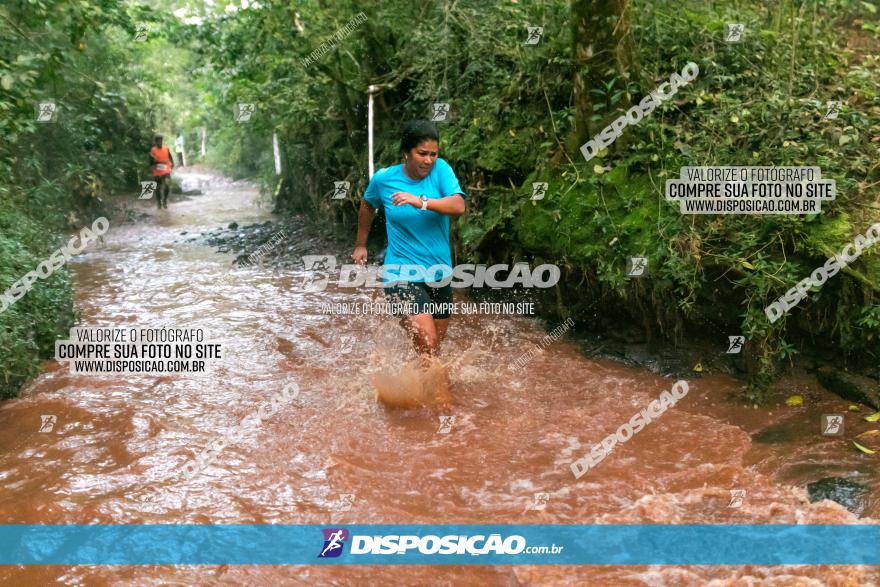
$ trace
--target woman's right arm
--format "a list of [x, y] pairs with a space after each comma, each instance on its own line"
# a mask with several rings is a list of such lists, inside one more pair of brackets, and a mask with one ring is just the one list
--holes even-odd
[[358, 227], [355, 248], [351, 258], [358, 264], [366, 264], [367, 260], [367, 252], [366, 245], [372, 222], [375, 216], [375, 209], [364, 199], [362, 199], [358, 219]]

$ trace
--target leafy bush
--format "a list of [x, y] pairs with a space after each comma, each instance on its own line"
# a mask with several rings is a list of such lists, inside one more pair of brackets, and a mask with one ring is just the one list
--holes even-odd
[[[67, 269], [63, 268], [45, 280], [37, 280], [27, 294], [0, 314], [0, 364], [3, 368], [0, 384], [0, 399], [14, 396], [20, 386], [39, 372], [42, 359], [53, 355], [56, 334], [64, 332], [73, 325], [72, 290]], [[60, 239], [47, 237], [46, 227], [63, 225], [63, 215], [57, 207], [43, 208], [42, 221], [38, 221], [26, 211], [28, 206], [22, 204], [21, 199], [29, 200], [32, 194], [18, 194], [19, 198], [14, 198], [7, 190], [0, 199], [0, 292], [4, 292], [15, 282], [34, 269], [60, 245]], [[47, 200], [48, 190], [41, 190], [41, 194], [33, 199]]]
[[[154, 117], [150, 78], [161, 77], [161, 70], [142, 69], [138, 64], [149, 49], [131, 42], [135, 20], [153, 18], [148, 7], [128, 7], [114, 0], [72, 3], [55, 0], [22, 3], [7, 3], [0, 7], [0, 37], [10, 42], [0, 43], [0, 151], [0, 293], [34, 269], [57, 248], [68, 231], [104, 213], [104, 197], [110, 190], [134, 190], [145, 167]], [[11, 397], [22, 384], [39, 372], [41, 361], [53, 355], [55, 335], [64, 334], [73, 322], [73, 299], [69, 271], [64, 267], [46, 280], [37, 280], [27, 294], [0, 314], [0, 397]], [[37, 123], [35, 110], [40, 102], [55, 102], [58, 114], [54, 123]]]

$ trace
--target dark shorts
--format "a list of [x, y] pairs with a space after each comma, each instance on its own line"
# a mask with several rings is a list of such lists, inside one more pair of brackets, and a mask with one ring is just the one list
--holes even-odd
[[436, 319], [446, 319], [450, 317], [450, 310], [453, 300], [452, 289], [450, 285], [439, 287], [432, 287], [425, 283], [419, 282], [400, 282], [384, 288], [385, 295], [389, 303], [413, 304], [412, 311], [394, 313], [395, 315], [404, 314], [423, 314], [430, 313]]
[[153, 180], [157, 182], [157, 193], [161, 195], [164, 194], [164, 196], [167, 200], [167, 195], [170, 190], [171, 182], [171, 174], [164, 174], [166, 175], [153, 176]]

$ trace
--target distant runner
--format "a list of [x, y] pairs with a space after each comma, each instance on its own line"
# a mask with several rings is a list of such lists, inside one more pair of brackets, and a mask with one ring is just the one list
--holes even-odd
[[182, 168], [186, 166], [186, 160], [184, 152], [185, 140], [182, 133], [177, 136], [175, 143], [175, 151], [178, 155], [178, 160]]
[[167, 201], [170, 188], [171, 174], [174, 164], [172, 156], [168, 147], [163, 145], [163, 136], [159, 134], [154, 136], [154, 144], [150, 151], [151, 166], [154, 179], [157, 183], [157, 188], [156, 190], [158, 207], [167, 209]]
[[[378, 170], [369, 183], [360, 206], [356, 243], [352, 258], [356, 263], [365, 264], [367, 260], [366, 244], [376, 208], [385, 207], [388, 242], [384, 265], [419, 265], [425, 275], [417, 277], [405, 275], [394, 269], [386, 269], [383, 276], [384, 290], [389, 301], [415, 304], [415, 313], [401, 318], [401, 322], [410, 334], [415, 351], [423, 358], [433, 358], [446, 335], [450, 314], [444, 311], [427, 312], [427, 305], [452, 304], [452, 286], [433, 287], [428, 283], [441, 281], [451, 274], [450, 218], [465, 214], [465, 195], [450, 165], [438, 155], [439, 135], [435, 124], [425, 120], [416, 120], [407, 124], [401, 136], [400, 150], [404, 153], [404, 163]], [[450, 268], [428, 275], [426, 270], [433, 265], [442, 265]]]

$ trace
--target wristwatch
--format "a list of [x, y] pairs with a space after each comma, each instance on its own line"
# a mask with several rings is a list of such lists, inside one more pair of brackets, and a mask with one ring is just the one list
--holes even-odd
[[422, 203], [421, 208], [421, 210], [427, 210], [428, 199], [426, 195], [422, 195], [418, 196], [420, 197]]

